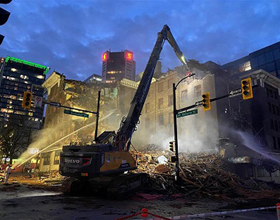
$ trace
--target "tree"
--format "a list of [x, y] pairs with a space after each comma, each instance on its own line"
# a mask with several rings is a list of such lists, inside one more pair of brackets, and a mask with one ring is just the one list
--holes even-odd
[[30, 133], [31, 132], [30, 130], [20, 126], [12, 124], [9, 124], [5, 127], [0, 128], [0, 150], [2, 153], [2, 158], [5, 158], [5, 164], [7, 159], [8, 158], [13, 159], [19, 153], [26, 149], [28, 145]]

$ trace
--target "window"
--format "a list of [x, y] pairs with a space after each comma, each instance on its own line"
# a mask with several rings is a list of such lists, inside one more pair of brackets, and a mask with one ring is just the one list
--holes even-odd
[[278, 123], [275, 119], [274, 123], [274, 127], [277, 132], [278, 130]]
[[268, 172], [263, 168], [265, 167], [257, 167], [257, 173], [258, 177], [269, 177], [270, 176], [269, 172]]
[[277, 149], [277, 146], [276, 137], [273, 136], [272, 139], [273, 137], [273, 145], [274, 149]]
[[160, 114], [158, 117], [159, 126], [160, 125], [164, 125], [164, 118], [163, 114]]
[[275, 59], [280, 59], [280, 49], [278, 49], [280, 48], [276, 49], [273, 51], [274, 59], [277, 60]]
[[173, 112], [170, 112], [169, 115], [169, 121], [168, 119], [169, 124], [173, 124], [174, 123], [174, 119]]
[[274, 129], [274, 122], [272, 118], [271, 121], [271, 129]]
[[274, 99], [276, 99], [277, 101], [278, 94], [275, 90], [274, 92]]
[[257, 68], [255, 67], [259, 66], [257, 57], [251, 59], [251, 64], [252, 68]]
[[182, 102], [186, 102], [187, 100], [187, 95], [188, 95], [187, 91], [188, 93], [187, 89], [182, 91], [181, 92], [181, 98]]
[[168, 89], [172, 88], [173, 86], [173, 80], [174, 82], [173, 78], [171, 79], [169, 79], [168, 82]]
[[161, 99], [158, 99], [158, 109], [162, 109], [163, 107], [163, 98], [159, 98]]
[[273, 55], [271, 50], [269, 53], [268, 51], [265, 55], [267, 64], [269, 62], [271, 62], [273, 61]]
[[199, 86], [195, 86], [194, 90], [195, 88], [195, 92], [193, 93], [195, 93], [195, 97], [200, 97], [201, 95], [201, 85], [197, 85]]
[[278, 147], [279, 149], [280, 145], [280, 138], [277, 137]]
[[253, 177], [253, 167], [247, 167], [247, 177]]
[[168, 98], [168, 106], [172, 106], [173, 104], [173, 95], [169, 95]]
[[264, 65], [266, 62], [265, 55], [263, 54], [259, 56], [258, 57], [258, 61], [259, 65]]
[[162, 92], [163, 90], [163, 83], [159, 83], [158, 88], [158, 92]]
[[241, 72], [245, 72], [246, 71], [251, 70], [251, 66], [250, 61], [248, 61], [240, 65], [240, 67], [239, 67]]
[[59, 164], [60, 156], [60, 151], [55, 151], [54, 164], [54, 165]]
[[147, 114], [150, 110], [150, 103], [146, 103], [145, 111]]
[[145, 121], [145, 127], [147, 130], [150, 126], [150, 118], [146, 118]]
[[271, 114], [271, 108], [272, 110], [271, 106], [270, 102], [269, 104], [268, 102], [269, 107], [269, 111]]
[[43, 155], [42, 153], [43, 165], [50, 165], [50, 155], [52, 154], [48, 153], [44, 153]]

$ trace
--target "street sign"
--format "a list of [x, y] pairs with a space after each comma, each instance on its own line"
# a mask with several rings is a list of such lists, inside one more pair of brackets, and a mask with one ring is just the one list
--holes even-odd
[[199, 110], [195, 109], [190, 111], [185, 111], [177, 114], [177, 118], [178, 118], [190, 115], [196, 114], [199, 112], [197, 111]]
[[65, 115], [66, 114], [69, 114], [77, 116], [84, 117], [88, 118], [89, 116], [89, 115], [84, 113], [72, 111], [70, 110], [64, 110]]
[[34, 96], [34, 103], [35, 107], [37, 107], [41, 108], [42, 107], [43, 97], [38, 96]]

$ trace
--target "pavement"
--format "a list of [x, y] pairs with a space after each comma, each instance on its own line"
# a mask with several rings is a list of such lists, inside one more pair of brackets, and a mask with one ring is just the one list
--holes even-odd
[[[165, 195], [159, 196], [143, 194], [139, 194], [126, 200], [119, 201], [113, 200], [109, 200], [98, 197], [90, 196], [85, 197], [69, 196], [60, 192], [59, 187], [50, 187], [35, 179], [26, 178], [21, 176], [14, 177], [9, 180], [9, 185], [0, 184], [0, 220], [13, 220], [17, 219], [24, 220], [35, 220], [40, 219], [59, 220], [63, 219], [72, 220], [77, 220], [84, 219], [89, 220], [93, 219], [108, 220], [120, 218], [132, 214], [140, 212], [142, 208], [147, 208], [149, 212], [165, 217], [169, 217], [200, 213], [217, 212], [240, 209], [261, 207], [275, 205], [277, 201], [275, 198], [270, 200], [260, 201], [248, 201], [243, 199], [237, 200], [223, 201], [218, 199], [200, 198], [192, 199], [183, 197], [179, 194], [175, 196], [167, 196]], [[273, 220], [277, 219], [276, 210], [271, 210], [257, 211], [232, 214], [226, 214], [219, 216], [214, 216], [199, 218], [191, 218], [194, 219], [205, 219], [209, 220], [220, 219], [230, 219], [234, 220], [251, 219]], [[138, 216], [130, 219], [142, 219]]]

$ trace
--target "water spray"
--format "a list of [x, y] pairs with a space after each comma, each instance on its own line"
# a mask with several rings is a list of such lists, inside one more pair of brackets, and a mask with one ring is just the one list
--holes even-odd
[[[35, 157], [39, 154], [43, 152], [51, 147], [56, 144], [62, 141], [72, 135], [88, 127], [93, 125], [94, 124], [96, 123], [94, 122], [91, 123], [80, 128], [76, 130], [62, 138], [61, 138], [58, 140], [49, 145], [44, 148], [40, 150], [36, 153], [32, 155], [23, 161], [18, 164], [16, 164], [12, 167], [15, 168], [13, 167], [18, 167], [24, 164], [25, 163], [29, 160]], [[105, 116], [100, 119], [100, 121], [102, 121], [112, 115], [116, 110], [112, 112]]]

